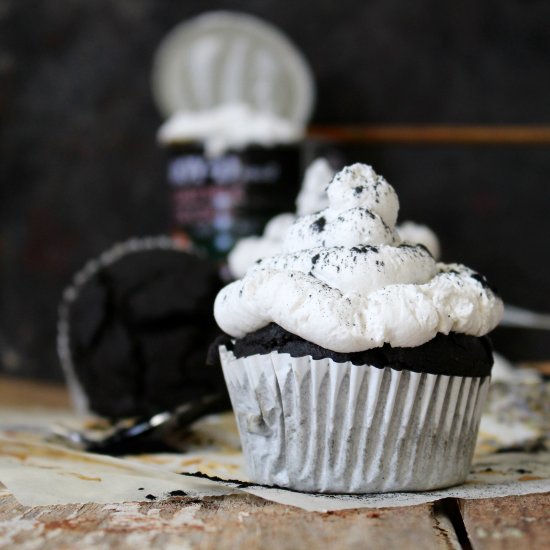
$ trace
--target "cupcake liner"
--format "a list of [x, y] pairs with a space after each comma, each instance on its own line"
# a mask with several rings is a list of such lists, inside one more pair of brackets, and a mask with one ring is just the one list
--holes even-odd
[[175, 240], [168, 236], [156, 236], [137, 238], [132, 238], [114, 245], [95, 258], [88, 261], [83, 268], [74, 275], [71, 285], [65, 289], [58, 310], [57, 339], [57, 351], [73, 406], [78, 414], [86, 415], [91, 414], [89, 403], [85, 390], [78, 378], [74, 366], [70, 344], [69, 323], [69, 312], [71, 304], [77, 298], [81, 287], [100, 270], [114, 263], [127, 254], [149, 250], [165, 249], [170, 250], [181, 250], [182, 248]]
[[237, 359], [231, 351], [220, 347], [222, 367], [235, 413], [250, 477], [254, 482], [285, 487], [307, 492], [358, 493], [425, 490], [452, 486], [464, 481], [469, 471], [483, 405], [491, 377], [466, 377], [438, 375], [347, 363], [336, 363], [330, 359], [315, 360], [310, 357], [295, 358], [275, 351], [267, 355], [256, 355]]

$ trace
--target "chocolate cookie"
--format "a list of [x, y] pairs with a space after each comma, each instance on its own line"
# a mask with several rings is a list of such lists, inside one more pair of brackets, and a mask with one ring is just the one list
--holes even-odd
[[216, 294], [222, 285], [216, 262], [177, 248], [170, 238], [134, 240], [118, 245], [87, 265], [74, 279], [74, 285], [66, 290], [60, 311], [59, 352], [66, 373], [75, 376], [85, 395], [88, 408], [97, 414], [111, 418], [147, 415], [173, 408], [187, 401], [212, 392], [226, 391], [221, 370], [204, 364], [208, 345], [219, 333], [212, 316], [212, 305]]

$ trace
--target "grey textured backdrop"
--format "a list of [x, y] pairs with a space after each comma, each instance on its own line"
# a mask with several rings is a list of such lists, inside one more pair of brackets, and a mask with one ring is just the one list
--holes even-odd
[[[229, 9], [260, 15], [283, 29], [311, 61], [319, 92], [313, 121], [320, 123], [550, 123], [550, 3], [543, 0], [456, 1], [354, 0], [293, 1], [257, 0], [222, 2], [155, 0], [0, 0], [0, 371], [47, 378], [60, 378], [54, 347], [56, 308], [62, 288], [85, 260], [123, 237], [163, 232], [168, 228], [162, 154], [155, 145], [155, 132], [161, 120], [151, 98], [149, 81], [152, 56], [159, 41], [177, 22], [206, 10]], [[403, 216], [428, 223], [441, 234], [445, 259], [466, 262], [488, 274], [510, 302], [550, 312], [549, 212], [550, 149], [541, 147], [384, 146], [329, 149], [342, 158], [372, 162], [400, 191]], [[546, 335], [515, 331], [501, 332], [496, 344], [512, 357], [550, 357]]]

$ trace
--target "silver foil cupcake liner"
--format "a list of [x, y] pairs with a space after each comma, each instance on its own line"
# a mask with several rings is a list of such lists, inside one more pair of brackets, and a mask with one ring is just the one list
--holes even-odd
[[429, 490], [459, 484], [465, 480], [470, 468], [482, 410], [491, 377], [466, 377], [438, 375], [347, 363], [336, 363], [330, 359], [315, 360], [310, 357], [295, 358], [275, 351], [267, 355], [256, 355], [237, 359], [231, 351], [220, 347], [222, 367], [235, 413], [250, 478], [257, 483], [281, 486], [307, 492], [358, 493]]

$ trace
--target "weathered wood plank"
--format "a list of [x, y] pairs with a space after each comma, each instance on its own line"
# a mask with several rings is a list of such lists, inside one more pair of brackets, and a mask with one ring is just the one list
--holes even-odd
[[323, 126], [316, 125], [308, 128], [308, 137], [316, 139], [324, 139], [347, 143], [417, 143], [478, 144], [535, 144], [546, 145], [550, 144], [550, 127], [542, 125], [442, 125], [338, 125]]
[[107, 549], [166, 548], [234, 549], [239, 548], [255, 549], [364, 548], [368, 549], [409, 548], [444, 549], [455, 548], [452, 533], [447, 533], [445, 524], [435, 518], [431, 504], [404, 508], [373, 510], [352, 510], [329, 513], [313, 513], [266, 501], [250, 495], [196, 500], [181, 496], [164, 502], [147, 502], [104, 505], [93, 504], [26, 508], [18, 504], [7, 492], [0, 499], [0, 548], [41, 548], [45, 549], [98, 547]]
[[550, 492], [525, 496], [514, 496], [498, 498], [473, 500], [461, 500], [459, 504], [468, 536], [474, 549], [487, 550], [514, 550], [525, 549], [534, 550], [550, 548]]
[[[460, 548], [450, 518], [445, 515], [445, 508], [430, 505], [378, 510], [352, 510], [321, 514], [308, 512], [270, 502], [251, 496], [236, 496], [198, 500], [182, 497], [160, 502], [148, 502], [102, 505], [94, 504], [39, 507], [22, 507], [0, 484], [0, 548], [80, 548], [169, 548], [211, 549], [240, 548], [293, 549], [321, 547], [382, 549], [399, 548]], [[460, 508], [467, 533], [474, 549], [534, 549], [550, 547], [550, 493], [539, 495], [460, 501]], [[0, 378], [0, 405], [37, 405], [56, 408], [69, 406], [65, 388]]]
[[61, 384], [57, 384], [13, 378], [4, 376], [0, 376], [0, 407], [37, 407], [63, 409], [71, 407], [69, 395], [65, 386]]

